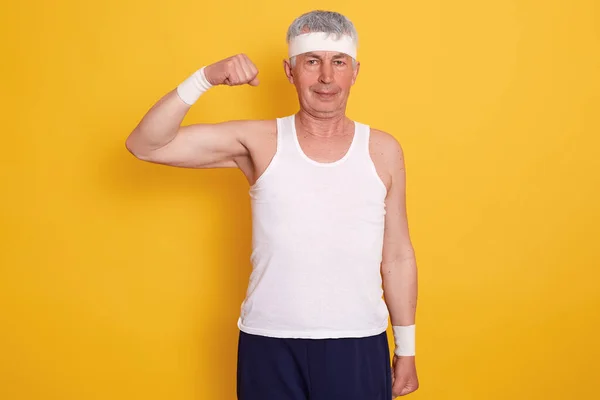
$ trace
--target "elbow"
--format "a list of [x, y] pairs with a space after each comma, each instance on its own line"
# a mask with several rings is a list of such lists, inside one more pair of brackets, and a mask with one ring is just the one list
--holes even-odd
[[128, 152], [135, 156], [135, 151], [132, 145], [131, 136], [128, 136], [126, 140], [125, 141], [125, 147]]
[[135, 136], [136, 134], [134, 130], [127, 138], [125, 141], [125, 147], [128, 152], [132, 155], [138, 159], [146, 161], [148, 158], [143, 151], [139, 143], [137, 143]]
[[136, 147], [130, 135], [126, 140], [125, 143], [125, 147], [127, 151], [135, 157], [140, 159], [140, 155], [139, 151], [137, 151]]

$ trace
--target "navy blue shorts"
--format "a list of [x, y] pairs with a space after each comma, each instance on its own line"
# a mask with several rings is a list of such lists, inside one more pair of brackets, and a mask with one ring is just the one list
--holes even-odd
[[237, 400], [392, 400], [390, 354], [386, 332], [373, 336], [361, 338], [326, 339], [285, 339], [260, 336], [240, 332], [238, 347], [237, 386]]

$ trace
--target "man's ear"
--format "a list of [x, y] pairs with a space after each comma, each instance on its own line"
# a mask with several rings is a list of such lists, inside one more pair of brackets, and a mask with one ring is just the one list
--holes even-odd
[[293, 84], [294, 84], [293, 75], [293, 70], [291, 66], [291, 61], [290, 63], [289, 59], [284, 59], [283, 62], [284, 71], [289, 82]]
[[360, 62], [358, 61], [356, 61], [356, 67], [354, 69], [353, 74], [352, 85], [354, 85], [356, 81], [359, 72], [360, 66]]

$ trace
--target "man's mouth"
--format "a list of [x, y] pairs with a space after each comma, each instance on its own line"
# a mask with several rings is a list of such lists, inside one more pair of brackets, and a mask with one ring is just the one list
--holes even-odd
[[316, 94], [322, 97], [332, 97], [336, 95], [337, 93], [338, 92], [322, 91], [315, 91]]

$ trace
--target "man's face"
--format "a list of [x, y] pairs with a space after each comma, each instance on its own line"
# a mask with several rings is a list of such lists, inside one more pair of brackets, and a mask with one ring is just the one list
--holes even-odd
[[354, 68], [351, 57], [342, 53], [326, 51], [316, 51], [297, 55], [293, 69], [289, 61], [285, 62], [286, 75], [291, 83], [295, 85], [300, 102], [304, 109], [321, 115], [325, 115], [344, 111], [349, 95], [351, 86], [355, 83], [359, 68], [359, 63]]

